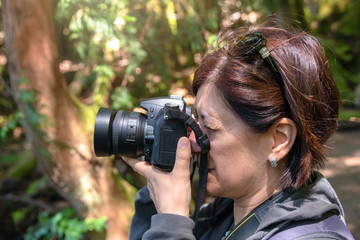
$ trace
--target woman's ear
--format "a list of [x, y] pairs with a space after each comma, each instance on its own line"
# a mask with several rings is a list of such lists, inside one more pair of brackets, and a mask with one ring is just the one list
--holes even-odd
[[279, 160], [284, 158], [290, 151], [294, 143], [297, 133], [297, 129], [295, 124], [291, 119], [287, 118], [281, 118], [275, 123], [274, 123], [270, 129], [273, 142], [271, 155], [269, 157], [275, 156]]

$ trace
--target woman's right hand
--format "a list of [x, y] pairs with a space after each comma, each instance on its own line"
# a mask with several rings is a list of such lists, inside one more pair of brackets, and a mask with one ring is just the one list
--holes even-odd
[[175, 164], [172, 172], [167, 172], [153, 166], [147, 162], [132, 158], [124, 157], [125, 162], [131, 166], [133, 170], [144, 176], [147, 180], [148, 188], [150, 192], [150, 195], [154, 203], [158, 213], [168, 213], [181, 215], [189, 217], [190, 204], [191, 200], [191, 194], [190, 171], [189, 167], [191, 154], [190, 140], [185, 137], [183, 137], [178, 141]]

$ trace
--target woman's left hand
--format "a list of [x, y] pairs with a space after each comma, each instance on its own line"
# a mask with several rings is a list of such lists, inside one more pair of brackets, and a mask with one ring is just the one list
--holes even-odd
[[158, 213], [168, 213], [182, 215], [188, 217], [190, 208], [191, 196], [190, 170], [189, 167], [191, 154], [190, 141], [185, 137], [183, 137], [178, 141], [175, 164], [172, 172], [166, 172], [154, 167], [147, 162], [132, 158], [124, 157], [123, 158], [134, 170], [146, 178], [151, 197], [154, 203]]

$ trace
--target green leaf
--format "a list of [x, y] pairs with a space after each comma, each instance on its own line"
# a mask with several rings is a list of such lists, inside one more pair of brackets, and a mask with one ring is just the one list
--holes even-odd
[[134, 16], [131, 16], [127, 15], [123, 18], [128, 22], [136, 22], [137, 20], [138, 19]]
[[20, 116], [18, 113], [14, 113], [16, 114], [11, 114], [8, 116], [4, 117], [0, 117], [0, 127], [2, 124], [2, 127], [0, 129], [0, 139], [4, 141], [6, 141], [8, 136], [9, 138], [12, 131], [13, 132], [16, 127], [21, 125]]
[[5, 156], [0, 156], [0, 166], [5, 166], [10, 165], [14, 163], [19, 159], [17, 154], [10, 153], [12, 154], [3, 155]]
[[40, 178], [42, 179], [38, 179], [34, 181], [28, 186], [26, 190], [25, 195], [30, 196], [36, 193], [41, 185], [44, 181], [44, 178]]
[[126, 87], [117, 87], [114, 92], [111, 96], [112, 103], [112, 107], [115, 109], [132, 109], [133, 107], [133, 99], [131, 95]]
[[208, 38], [208, 42], [210, 46], [215, 47], [216, 45], [217, 35], [215, 34], [210, 34]]
[[21, 220], [25, 218], [26, 214], [29, 212], [29, 208], [24, 208], [17, 210], [12, 213], [12, 218], [15, 223], [17, 223], [21, 221]]
[[101, 77], [105, 77], [110, 78], [114, 76], [114, 72], [110, 66], [103, 65], [99, 65], [101, 66], [98, 66], [94, 69], [96, 73], [98, 73]]
[[36, 160], [30, 155], [31, 156], [29, 156], [22, 158], [19, 157], [19, 161], [7, 171], [7, 175], [17, 179], [21, 179], [26, 177], [33, 172], [37, 164]]
[[42, 148], [40, 149], [39, 150], [42, 156], [46, 159], [50, 159], [51, 157], [50, 153], [45, 149]]
[[28, 84], [29, 82], [29, 80], [28, 79], [24, 77], [20, 77], [19, 79], [19, 83], [22, 84]]
[[31, 91], [25, 90], [21, 90], [20, 89], [19, 94], [20, 101], [27, 103], [34, 103], [35, 101], [34, 95]]

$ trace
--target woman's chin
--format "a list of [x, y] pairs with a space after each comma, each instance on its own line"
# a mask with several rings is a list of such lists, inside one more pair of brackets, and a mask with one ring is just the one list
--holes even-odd
[[217, 181], [215, 181], [215, 178], [209, 174], [208, 175], [207, 186], [206, 190], [207, 194], [211, 195], [212, 196], [220, 196], [222, 188], [219, 185]]

